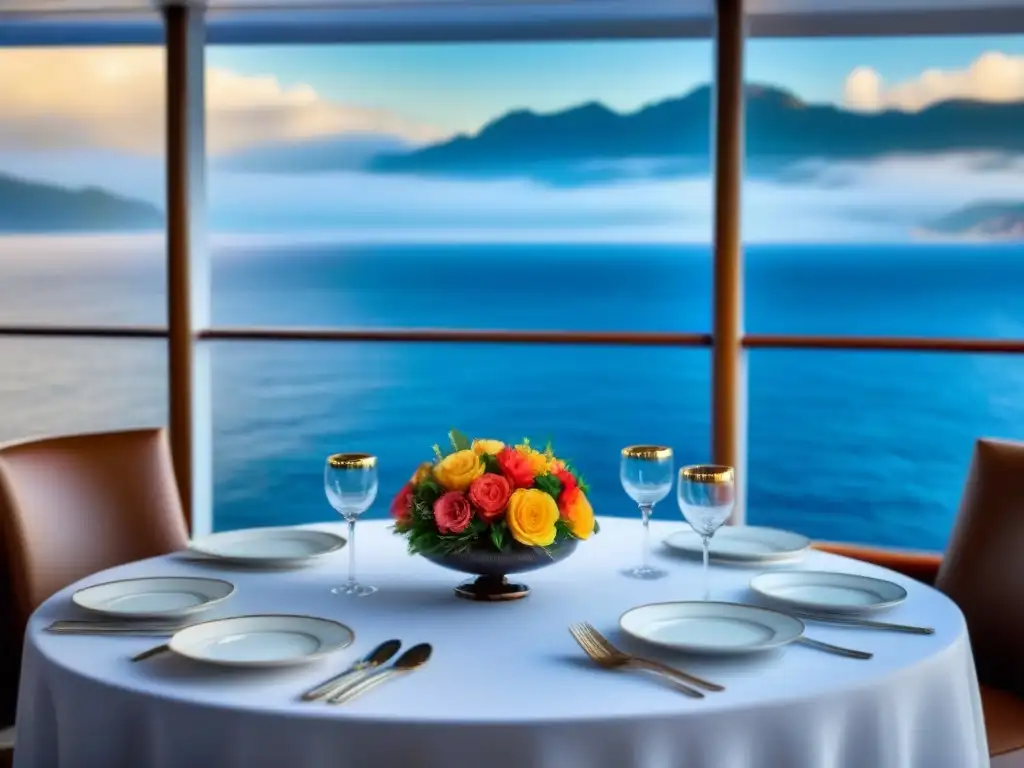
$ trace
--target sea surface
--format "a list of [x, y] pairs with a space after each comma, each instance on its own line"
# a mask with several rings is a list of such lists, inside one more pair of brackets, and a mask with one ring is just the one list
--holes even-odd
[[[679, 464], [709, 460], [710, 355], [707, 349], [433, 343], [216, 342], [211, 344], [216, 529], [333, 519], [322, 490], [322, 461], [329, 452], [360, 449], [380, 455], [381, 496], [369, 516], [384, 517], [390, 497], [454, 426], [472, 436], [552, 442], [588, 479], [598, 514], [639, 516], [618, 482], [619, 448], [638, 441], [672, 445]], [[976, 437], [1024, 438], [1024, 355], [754, 350], [749, 355], [749, 522], [799, 530], [812, 537], [941, 550], [949, 534]], [[707, 331], [710, 326], [710, 248], [698, 245], [345, 245], [325, 240], [304, 243], [219, 238], [214, 245], [211, 318], [218, 325]], [[745, 282], [747, 330], [767, 333], [1024, 338], [1024, 245], [801, 245], [748, 246]], [[0, 438], [165, 423], [167, 383], [164, 341], [0, 337]], [[166, 286], [160, 237], [0, 237], [0, 324], [161, 324], [166, 316]], [[656, 518], [681, 519], [672, 496], [655, 509]]]

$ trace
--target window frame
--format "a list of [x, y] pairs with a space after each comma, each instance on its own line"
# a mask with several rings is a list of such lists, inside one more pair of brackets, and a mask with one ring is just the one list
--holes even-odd
[[[832, 25], [795, 27], [783, 17], [747, 17], [741, 0], [717, 0], [714, 29], [715, 69], [713, 280], [713, 315], [711, 332], [676, 333], [441, 329], [214, 327], [210, 324], [209, 261], [205, 241], [205, 52], [209, 28], [202, 8], [181, 6], [164, 8], [164, 25], [158, 36], [166, 50], [167, 143], [166, 147], [168, 326], [126, 326], [0, 325], [0, 336], [91, 338], [166, 338], [168, 343], [169, 416], [172, 453], [184, 507], [193, 536], [213, 530], [212, 426], [209, 342], [279, 341], [473, 343], [659, 346], [711, 349], [711, 461], [736, 466], [738, 491], [733, 523], [744, 522], [746, 497], [747, 381], [746, 354], [749, 349], [865, 350], [911, 352], [1024, 354], [1024, 340], [750, 334], [744, 333], [743, 268], [740, 205], [743, 176], [743, 55], [749, 27], [759, 28], [762, 36], [844, 35], [850, 24], [868, 24], [860, 34], [878, 37], [880, 27], [888, 34], [932, 34], [951, 18], [962, 23], [962, 16], [952, 11], [917, 14], [894, 27], [879, 23], [880, 14], [845, 17], [844, 26], [831, 17]], [[688, 37], [678, 28], [647, 35], [629, 26], [605, 37]], [[1002, 8], [1000, 32], [1024, 28], [1024, 13]], [[557, 39], [594, 39], [590, 33], [573, 35], [563, 30]], [[978, 17], [956, 34], [977, 34]], [[554, 38], [534, 32], [532, 40]], [[64, 45], [77, 42], [65, 34]]]

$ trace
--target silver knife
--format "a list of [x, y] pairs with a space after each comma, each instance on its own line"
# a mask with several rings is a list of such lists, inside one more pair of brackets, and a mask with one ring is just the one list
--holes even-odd
[[908, 633], [911, 634], [930, 635], [936, 631], [930, 627], [909, 625], [886, 622], [851, 616], [828, 615], [806, 612], [794, 612], [794, 615], [800, 618], [809, 620], [848, 626], [855, 626]]
[[390, 660], [398, 651], [401, 647], [401, 642], [395, 638], [381, 644], [363, 659], [348, 669], [303, 694], [300, 698], [304, 701], [313, 701], [331, 694], [339, 685], [376, 668]]
[[348, 702], [388, 680], [403, 674], [407, 674], [423, 666], [429, 659], [432, 653], [431, 645], [424, 643], [412, 647], [396, 660], [394, 664], [356, 680], [354, 683], [341, 686], [328, 698], [327, 703], [332, 704], [339, 704]]
[[84, 622], [76, 623], [56, 622], [46, 627], [47, 632], [55, 634], [129, 635], [141, 635], [150, 636], [171, 635], [189, 625], [186, 624], [110, 623], [94, 622]]
[[796, 642], [827, 652], [846, 657], [863, 660], [869, 660], [873, 658], [873, 653], [838, 646], [809, 638], [801, 635]]

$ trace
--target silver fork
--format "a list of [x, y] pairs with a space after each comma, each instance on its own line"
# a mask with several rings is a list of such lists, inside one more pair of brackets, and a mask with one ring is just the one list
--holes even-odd
[[704, 698], [704, 694], [696, 689], [688, 685], [689, 677], [666, 665], [652, 665], [635, 661], [624, 654], [611, 652], [607, 647], [596, 641], [583, 624], [574, 624], [569, 626], [569, 632], [585, 652], [587, 656], [601, 667], [607, 669], [615, 669], [629, 665], [647, 668], [671, 681], [675, 687], [685, 694], [694, 698]]
[[716, 692], [725, 691], [724, 687], [653, 659], [635, 656], [619, 649], [604, 636], [589, 622], [584, 622], [581, 626], [588, 635], [622, 665], [631, 664], [635, 666], [653, 669], [677, 676], [684, 681], [703, 689]]

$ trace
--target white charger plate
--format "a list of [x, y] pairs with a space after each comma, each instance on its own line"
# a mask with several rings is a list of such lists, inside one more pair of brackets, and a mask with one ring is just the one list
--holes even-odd
[[705, 601], [655, 603], [631, 609], [620, 617], [620, 628], [626, 633], [644, 642], [685, 652], [720, 655], [737, 655], [771, 650], [798, 640], [804, 633], [804, 624], [797, 618], [768, 609], [733, 603]]
[[89, 611], [119, 618], [179, 618], [202, 611], [228, 598], [235, 590], [234, 585], [224, 580], [204, 578], [182, 577], [156, 577], [121, 580], [95, 585], [79, 590], [72, 595], [72, 601], [80, 607]]
[[340, 550], [346, 544], [346, 540], [340, 536], [322, 531], [290, 527], [268, 527], [232, 531], [215, 534], [192, 541], [189, 546], [189, 551], [236, 565], [271, 568], [290, 567], [305, 564], [318, 557]]
[[777, 604], [804, 611], [841, 614], [853, 614], [877, 611], [897, 605], [906, 599], [907, 591], [901, 586], [892, 582], [854, 574], [822, 571], [793, 571], [772, 572], [760, 574], [751, 580], [750, 587], [753, 591]]
[[240, 667], [274, 667], [303, 663], [346, 648], [354, 642], [354, 633], [349, 627], [334, 621], [315, 617], [283, 614], [268, 614], [235, 617], [199, 623], [178, 631], [167, 643], [171, 651], [197, 661], [225, 666]]
[[[799, 558], [810, 548], [811, 542], [809, 538], [800, 534], [773, 528], [750, 526], [722, 526], [710, 540], [709, 551], [710, 558], [718, 561], [737, 563], [765, 563]], [[675, 532], [663, 541], [667, 547], [690, 555], [701, 556], [703, 552], [701, 537], [690, 528]]]

